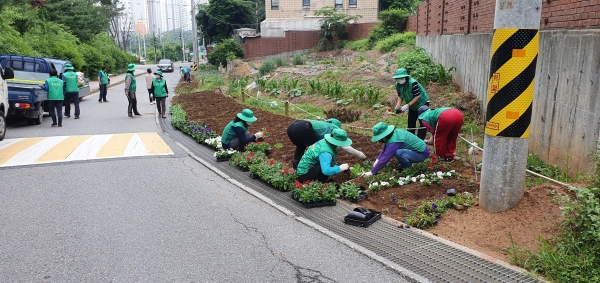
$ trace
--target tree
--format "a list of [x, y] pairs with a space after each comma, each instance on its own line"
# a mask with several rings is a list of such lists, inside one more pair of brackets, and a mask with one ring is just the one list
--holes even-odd
[[423, 2], [425, 0], [381, 0], [381, 6], [380, 8], [382, 11], [390, 9], [402, 9], [406, 11], [410, 14], [415, 14], [416, 12], [416, 8], [419, 4]]
[[244, 49], [233, 39], [225, 39], [215, 46], [214, 50], [208, 54], [208, 62], [216, 67], [220, 65], [227, 66], [227, 60], [233, 58], [231, 57], [238, 58], [243, 58], [244, 54]]
[[334, 38], [337, 37], [344, 40], [347, 35], [345, 28], [350, 21], [356, 21], [363, 17], [359, 15], [353, 16], [341, 13], [334, 7], [327, 6], [320, 9], [314, 12], [314, 15], [318, 17], [320, 16], [325, 17], [319, 21], [321, 25], [319, 33], [325, 37], [319, 41], [319, 50], [332, 50], [335, 46], [333, 43]]
[[106, 31], [109, 26], [109, 19], [103, 6], [94, 5], [94, 0], [66, 0], [61, 1], [53, 0], [46, 3], [43, 14], [45, 19], [64, 25], [70, 29], [68, 30], [83, 42], [88, 42], [97, 34]]
[[213, 0], [207, 4], [199, 5], [196, 20], [204, 36], [209, 42], [216, 41], [220, 41], [224, 39], [231, 38], [233, 30], [244, 27], [256, 27], [255, 5], [254, 2], [238, 0]]

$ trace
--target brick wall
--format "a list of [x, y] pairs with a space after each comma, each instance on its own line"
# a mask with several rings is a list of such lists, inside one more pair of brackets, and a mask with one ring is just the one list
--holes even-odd
[[[427, 0], [418, 6], [416, 15], [409, 16], [407, 29], [421, 35], [459, 34], [488, 33], [493, 31], [496, 0]], [[543, 0], [542, 5], [540, 29], [581, 28], [600, 28], [600, 0]]]
[[[253, 38], [246, 38], [242, 46], [245, 52], [244, 55], [244, 59], [278, 54], [298, 50], [302, 50], [315, 48], [322, 37], [318, 33], [318, 31], [286, 31], [284, 38], [263, 38], [259, 37]], [[370, 28], [376, 24], [374, 23], [367, 23], [363, 24], [354, 24], [348, 25], [346, 29], [349, 33], [348, 38], [350, 40], [355, 40], [367, 37]]]

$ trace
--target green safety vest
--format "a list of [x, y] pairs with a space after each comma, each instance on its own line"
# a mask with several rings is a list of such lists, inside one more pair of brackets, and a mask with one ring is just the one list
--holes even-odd
[[48, 86], [48, 100], [64, 100], [64, 91], [63, 93], [64, 82], [60, 79], [59, 79], [55, 76], [53, 76], [48, 79], [46, 79], [46, 83]]
[[182, 68], [181, 71], [182, 74], [186, 74], [187, 70], [184, 68]]
[[421, 153], [426, 149], [426, 143], [415, 135], [403, 129], [395, 129], [390, 139], [386, 142], [386, 146], [392, 143], [396, 142], [400, 142], [404, 143], [403, 149], [406, 149]]
[[423, 112], [418, 118], [419, 120], [423, 120], [433, 127], [434, 129], [437, 127], [437, 123], [439, 118], [439, 115], [444, 111], [451, 108], [447, 107], [443, 107], [445, 108], [439, 108]]
[[325, 139], [321, 139], [321, 140], [310, 146], [308, 148], [302, 157], [298, 165], [297, 171], [298, 175], [303, 175], [307, 173], [312, 168], [319, 163], [319, 155], [322, 153], [327, 152], [331, 154], [333, 159], [333, 164], [337, 163], [336, 162], [337, 152], [335, 146], [329, 143]]
[[318, 138], [319, 139], [323, 139], [325, 135], [326, 134], [330, 134], [334, 129], [338, 129], [338, 127], [331, 123], [322, 121], [314, 120], [309, 120], [312, 126], [314, 132]]
[[236, 135], [232, 128], [235, 127], [241, 127], [245, 130], [247, 130], [247, 128], [243, 122], [242, 121], [236, 122], [231, 121], [228, 124], [225, 128], [222, 135], [221, 140], [222, 144], [229, 144], [233, 138], [234, 139]]
[[70, 92], [71, 93], [75, 92], [79, 92], [78, 81], [78, 75], [74, 72], [70, 70], [63, 74], [64, 79], [65, 77], [66, 88], [66, 92]]
[[129, 76], [132, 78], [131, 84], [129, 90], [131, 92], [136, 92], [137, 87], [136, 84], [136, 80], [135, 76], [134, 76], [130, 73], [128, 72], [126, 75], [126, 77]]
[[168, 96], [165, 88], [166, 81], [163, 79], [162, 78], [159, 82], [155, 77], [152, 82], [154, 89], [154, 97], [161, 98]]
[[426, 104], [429, 98], [425, 90], [422, 85], [412, 78], [409, 77], [408, 81], [403, 86], [396, 82], [395, 85], [398, 94], [402, 99], [405, 104], [407, 104], [412, 101], [414, 97], [412, 93], [412, 86], [414, 82], [417, 82], [418, 86], [420, 90], [420, 97], [418, 101], [413, 105], [409, 108], [416, 111], [420, 107]]
[[100, 71], [101, 76], [100, 77], [100, 83], [103, 84], [108, 84], [108, 75], [105, 71], [101, 70], [103, 71]]

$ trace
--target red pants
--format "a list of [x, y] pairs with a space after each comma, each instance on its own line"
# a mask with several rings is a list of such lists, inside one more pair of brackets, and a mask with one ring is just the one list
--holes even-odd
[[435, 155], [444, 158], [451, 157], [449, 158], [454, 158], [454, 153], [456, 149], [456, 143], [459, 132], [464, 122], [464, 118], [461, 112], [455, 108], [451, 108], [440, 113], [434, 135]]

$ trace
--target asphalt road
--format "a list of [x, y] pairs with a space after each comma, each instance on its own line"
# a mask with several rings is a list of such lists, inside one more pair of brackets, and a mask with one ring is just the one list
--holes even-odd
[[[97, 94], [81, 102], [81, 119], [65, 118], [62, 128], [50, 127], [50, 117], [45, 117], [43, 125], [29, 126], [22, 120], [12, 121], [8, 127], [5, 141], [0, 142], [0, 147], [21, 138], [156, 132], [172, 150], [173, 154], [157, 156], [103, 158], [78, 161], [62, 161], [0, 168], [0, 282], [406, 282], [401, 275], [351, 248], [283, 213], [228, 182], [188, 156], [182, 148], [161, 130], [157, 123], [155, 105], [149, 105], [143, 77], [138, 77], [138, 108], [143, 117], [127, 118], [127, 103], [122, 84], [109, 88], [108, 103], [97, 103]], [[179, 63], [174, 74], [164, 74], [172, 91], [179, 78]]]

